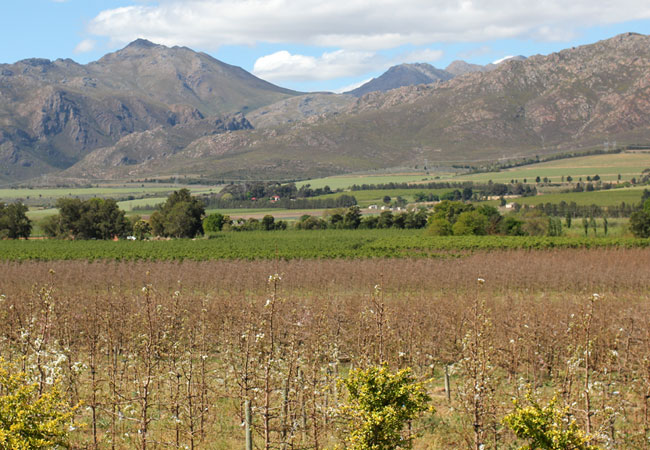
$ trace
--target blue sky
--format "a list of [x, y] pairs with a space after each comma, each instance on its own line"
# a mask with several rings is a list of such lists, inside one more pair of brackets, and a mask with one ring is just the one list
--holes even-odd
[[455, 59], [485, 64], [510, 55], [546, 54], [569, 47], [590, 43], [629, 31], [646, 34], [650, 33], [650, 2], [634, 0], [602, 1], [575, 0], [571, 2], [556, 0], [372, 0], [167, 0], [24, 0], [4, 3], [0, 17], [0, 62], [11, 63], [28, 57], [70, 58], [85, 64], [140, 37], [167, 45], [184, 45], [209, 54], [227, 63], [237, 65], [279, 85], [303, 91], [335, 91], [354, 86], [380, 74], [392, 65], [404, 62], [428, 62], [442, 69]]

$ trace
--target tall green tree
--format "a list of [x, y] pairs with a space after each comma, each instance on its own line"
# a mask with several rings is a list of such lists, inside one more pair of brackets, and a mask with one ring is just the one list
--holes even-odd
[[204, 232], [208, 233], [212, 233], [222, 231], [224, 225], [231, 222], [230, 217], [224, 215], [220, 213], [214, 213], [207, 216], [203, 221], [203, 226]]
[[643, 209], [639, 211], [635, 211], [630, 217], [629, 224], [630, 229], [635, 237], [646, 238], [650, 237], [650, 199], [645, 201]]
[[188, 189], [182, 189], [172, 193], [158, 210], [152, 214], [150, 221], [154, 235], [181, 238], [192, 238], [199, 234], [203, 234], [203, 225], [202, 220], [205, 213], [205, 208], [203, 203], [199, 198], [193, 197]]
[[59, 199], [55, 205], [59, 210], [58, 216], [54, 216], [44, 223], [43, 229], [48, 236], [55, 237], [72, 237], [76, 239], [111, 239], [117, 237], [124, 238], [132, 232], [132, 225], [114, 199], [93, 198], [85, 201], [77, 199]]
[[361, 215], [360, 208], [356, 205], [349, 208], [346, 212], [343, 219], [343, 228], [348, 229], [357, 229], [361, 222]]
[[486, 216], [478, 211], [465, 211], [459, 215], [456, 221], [452, 227], [453, 233], [455, 235], [485, 235], [487, 231], [488, 219]]
[[24, 238], [28, 238], [31, 233], [32, 227], [30, 219], [26, 215], [28, 208], [24, 204], [17, 202], [6, 205], [0, 201], [0, 238], [8, 238], [13, 239]]

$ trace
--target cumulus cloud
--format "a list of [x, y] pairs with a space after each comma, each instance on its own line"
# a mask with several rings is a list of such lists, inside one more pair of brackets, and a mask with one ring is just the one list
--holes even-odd
[[401, 62], [409, 63], [426, 62], [433, 62], [438, 60], [443, 57], [443, 53], [441, 50], [427, 49], [423, 49], [406, 53], [395, 58]]
[[602, 25], [650, 18], [650, 4], [646, 0], [594, 1], [590, 0], [528, 2], [519, 0], [393, 0], [332, 0], [325, 2], [317, 0], [161, 0], [156, 3], [135, 3], [130, 6], [103, 11], [90, 22], [89, 29], [90, 34], [109, 37], [114, 44], [123, 44], [141, 36], [166, 45], [183, 45], [214, 48], [224, 45], [251, 45], [258, 42], [277, 43], [292, 43], [366, 51], [398, 47], [405, 44], [424, 45], [434, 42], [472, 42], [508, 38], [529, 38], [549, 41], [566, 39], [574, 35], [580, 27]]
[[96, 43], [94, 40], [90, 39], [85, 39], [78, 43], [74, 50], [74, 52], [78, 54], [81, 53], [85, 53], [91, 51], [95, 48]]
[[290, 81], [298, 80], [305, 81], [326, 80], [344, 77], [355, 76], [366, 73], [384, 65], [381, 60], [375, 53], [339, 50], [332, 52], [327, 52], [318, 57], [296, 54], [292, 54], [287, 51], [281, 51], [258, 58], [254, 65], [253, 73], [261, 78], [273, 81], [281, 80]]
[[258, 58], [254, 65], [253, 73], [261, 78], [272, 81], [306, 81], [327, 80], [339, 78], [359, 76], [374, 71], [382, 71], [393, 65], [408, 62], [432, 62], [442, 57], [443, 51], [431, 49], [422, 49], [388, 58], [384, 57], [374, 52], [341, 50], [323, 53], [320, 57], [315, 57], [306, 55], [294, 54], [284, 50]]

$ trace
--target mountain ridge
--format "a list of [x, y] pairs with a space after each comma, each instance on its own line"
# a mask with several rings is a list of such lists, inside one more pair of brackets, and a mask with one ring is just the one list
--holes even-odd
[[[596, 148], [606, 139], [617, 139], [621, 145], [650, 142], [650, 36], [624, 33], [607, 40], [546, 55], [509, 59], [488, 70], [474, 70], [441, 82], [400, 87], [383, 92], [377, 90], [358, 97], [329, 94], [277, 94], [285, 97], [243, 114], [211, 115], [186, 102], [171, 105], [127, 95], [92, 100], [102, 106], [110, 105], [111, 115], [84, 117], [75, 96], [84, 94], [82, 88], [61, 93], [48, 87], [35, 100], [43, 116], [27, 116], [43, 133], [68, 127], [86, 131], [85, 121], [100, 120], [104, 127], [118, 127], [113, 142], [102, 135], [87, 134], [84, 138], [97, 140], [95, 148], [80, 156], [70, 155], [72, 165], [55, 169], [63, 179], [132, 179], [180, 174], [195, 177], [255, 179], [291, 179], [384, 168], [475, 162]], [[24, 128], [7, 126], [0, 102], [0, 162], [13, 157], [12, 146], [25, 148], [28, 155], [41, 150]], [[84, 68], [62, 60], [50, 67], [40, 60], [20, 65], [32, 78], [51, 77], [66, 64], [77, 74], [76, 83], [103, 83], [103, 79], [84, 80]], [[4, 86], [0, 75], [0, 96], [12, 94]], [[22, 110], [35, 109], [25, 102]], [[136, 112], [148, 108], [147, 115]], [[60, 155], [48, 154], [53, 161]]]
[[227, 116], [249, 110], [300, 94], [264, 81], [238, 67], [226, 64], [204, 53], [195, 52], [185, 47], [167, 47], [144, 40], [137, 40], [121, 49], [83, 66], [69, 59], [50, 60], [37, 58], [25, 59], [12, 64], [0, 64], [0, 176], [4, 179], [25, 179], [70, 167], [94, 150], [115, 144], [126, 135], [162, 127], [170, 127], [209, 117], [227, 121]]

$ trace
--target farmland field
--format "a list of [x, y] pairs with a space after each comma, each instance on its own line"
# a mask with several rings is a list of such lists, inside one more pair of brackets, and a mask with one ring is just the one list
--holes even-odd
[[526, 179], [528, 183], [534, 182], [537, 176], [541, 178], [547, 177], [553, 182], [560, 182], [563, 177], [571, 176], [576, 182], [581, 176], [585, 182], [587, 176], [599, 175], [603, 181], [616, 181], [620, 173], [622, 181], [627, 181], [634, 177], [638, 178], [643, 170], [650, 167], [650, 152], [633, 152], [613, 154], [596, 155], [563, 159], [518, 167], [501, 171], [457, 176], [452, 180], [465, 180], [479, 182], [485, 182], [489, 181], [506, 183], [512, 180], [522, 181]]
[[[252, 402], [253, 441], [258, 448], [331, 448], [346, 436], [338, 409], [348, 393], [335, 382], [353, 367], [367, 367], [384, 361], [392, 371], [409, 366], [424, 383], [434, 409], [409, 427], [416, 450], [474, 448], [475, 432], [486, 448], [513, 448], [522, 445], [500, 420], [513, 409], [512, 398], [525, 402], [527, 393], [544, 404], [555, 395], [583, 430], [589, 419], [592, 443], [604, 447], [615, 440], [617, 448], [645, 448], [648, 416], [643, 414], [648, 390], [647, 361], [650, 357], [650, 288], [650, 249], [595, 249], [511, 250], [476, 251], [459, 258], [401, 259], [124, 262], [49, 261], [0, 262], [0, 355], [24, 370], [44, 390], [57, 378], [71, 404], [83, 403], [77, 414], [71, 443], [78, 448], [189, 448], [228, 449], [244, 447], [244, 400]], [[445, 366], [450, 374], [448, 399], [444, 385]]]
[[431, 182], [436, 181], [436, 177], [442, 174], [429, 174], [422, 172], [420, 173], [394, 174], [358, 175], [345, 175], [314, 179], [297, 182], [296, 185], [299, 189], [302, 185], [308, 184], [313, 188], [321, 188], [328, 186], [332, 189], [348, 189], [353, 185], [372, 184], [393, 183]]
[[7, 202], [19, 200], [28, 205], [37, 205], [41, 206], [54, 204], [58, 198], [76, 198], [85, 199], [94, 197], [119, 199], [131, 196], [141, 200], [145, 205], [159, 200], [163, 201], [169, 193], [182, 188], [190, 189], [194, 194], [218, 192], [220, 188], [216, 186], [184, 185], [150, 183], [146, 184], [133, 184], [118, 186], [113, 185], [79, 188], [36, 188], [0, 189], [0, 201]]
[[562, 200], [568, 203], [573, 202], [579, 205], [590, 205], [594, 204], [599, 206], [618, 205], [623, 202], [630, 204], [636, 204], [640, 203], [643, 189], [648, 189], [647, 185], [638, 187], [624, 188], [586, 192], [552, 193], [548, 193], [531, 197], [521, 197], [513, 200], [522, 205], [537, 205], [543, 203], [560, 203]]

